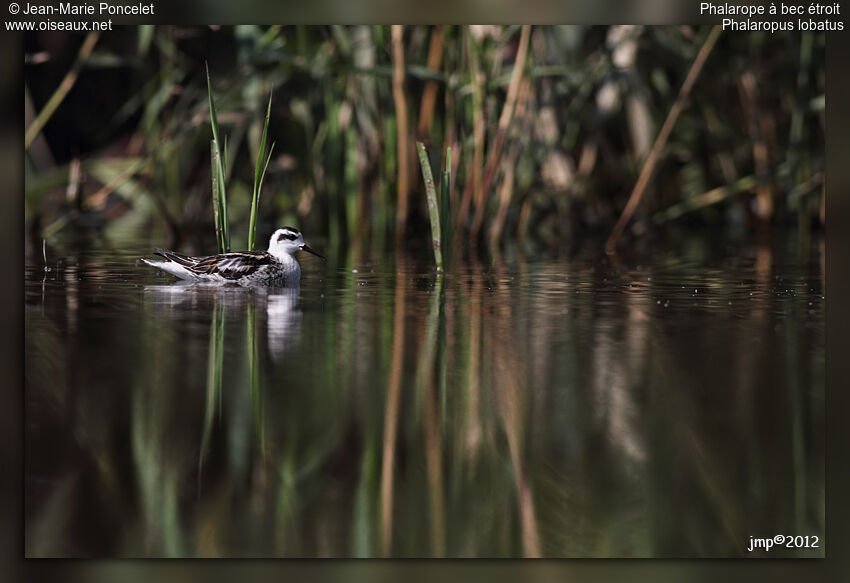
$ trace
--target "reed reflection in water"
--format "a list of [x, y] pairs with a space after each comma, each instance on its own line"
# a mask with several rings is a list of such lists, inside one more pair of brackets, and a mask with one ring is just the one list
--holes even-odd
[[[547, 556], [745, 556], [750, 534], [781, 532], [824, 534], [823, 441], [824, 302], [819, 252], [787, 263], [784, 254], [761, 246], [720, 257], [698, 247], [636, 266], [617, 265], [595, 258], [528, 262], [520, 258], [462, 263], [438, 278], [405, 254], [349, 262], [322, 272], [306, 264], [301, 289], [281, 292], [174, 285], [134, 266], [132, 256], [102, 250], [70, 253], [45, 274], [36, 258], [26, 264], [26, 551], [28, 556]], [[823, 548], [773, 551], [770, 556], [822, 556]]]

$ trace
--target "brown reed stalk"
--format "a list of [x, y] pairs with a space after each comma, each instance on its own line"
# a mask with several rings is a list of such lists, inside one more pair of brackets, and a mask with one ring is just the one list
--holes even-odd
[[605, 245], [606, 253], [611, 254], [615, 252], [617, 242], [625, 227], [631, 219], [642, 199], [659, 158], [661, 152], [678, 118], [706, 60], [714, 46], [722, 30], [719, 25], [715, 25], [709, 33], [699, 52], [695, 58], [680, 90], [676, 100], [671, 108], [647, 158], [634, 188], [620, 217], [614, 227]]
[[[417, 133], [421, 139], [425, 139], [429, 135], [432, 124], [439, 86], [436, 80], [430, 80], [426, 83], [421, 100]], [[427, 68], [432, 71], [439, 71], [442, 62], [444, 42], [444, 26], [437, 26], [432, 33], [427, 60]]]
[[532, 84], [528, 78], [522, 82], [518, 100], [515, 111], [515, 117], [523, 122], [515, 133], [514, 141], [504, 164], [505, 172], [499, 192], [499, 205], [496, 216], [490, 229], [490, 247], [497, 248], [502, 235], [510, 203], [512, 199], [515, 175], [515, 169], [520, 153], [520, 135], [526, 135], [531, 131], [532, 117], [530, 113]]
[[392, 88], [397, 124], [397, 162], [398, 166], [397, 179], [397, 199], [396, 238], [402, 238], [406, 227], [408, 211], [409, 179], [408, 122], [407, 103], [404, 91], [405, 66], [402, 40], [403, 36], [403, 25], [393, 25], [391, 30], [392, 40], [393, 68]]
[[491, 226], [489, 235], [491, 247], [496, 247], [502, 235], [509, 205], [512, 198], [515, 174], [515, 168], [519, 155], [519, 146], [518, 142], [513, 145], [505, 162], [505, 172], [499, 193], [499, 207], [495, 218]]
[[25, 150], [29, 148], [32, 142], [36, 138], [75, 84], [83, 66], [90, 56], [100, 36], [100, 32], [90, 32], [86, 37], [71, 68], [65, 76], [26, 132], [25, 137]]
[[[738, 85], [743, 110], [747, 119], [749, 133], [753, 147], [753, 164], [756, 175], [763, 175], [767, 173], [769, 168], [769, 153], [763, 130], [760, 121], [760, 112], [758, 106], [758, 88], [756, 79], [752, 71], [743, 71], [738, 80]], [[755, 213], [758, 219], [764, 223], [768, 223], [773, 214], [773, 194], [771, 184], [764, 182], [756, 186], [756, 202]]]
[[514, 66], [509, 83], [506, 99], [499, 119], [496, 137], [493, 148], [490, 153], [480, 193], [480, 200], [476, 200], [476, 207], [470, 234], [471, 239], [476, 239], [482, 223], [485, 204], [487, 193], [492, 183], [497, 165], [499, 161], [507, 132], [513, 117], [525, 65], [531, 30], [531, 25], [523, 25]]

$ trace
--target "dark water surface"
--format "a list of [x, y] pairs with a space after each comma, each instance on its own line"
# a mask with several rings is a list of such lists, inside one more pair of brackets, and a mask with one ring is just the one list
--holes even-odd
[[[465, 262], [438, 280], [423, 261], [392, 255], [333, 264], [304, 256], [301, 290], [268, 292], [171, 284], [173, 279], [135, 262], [153, 243], [143, 240], [117, 251], [103, 246], [49, 250], [47, 273], [38, 251], [26, 262], [25, 511], [27, 556], [394, 556], [415, 557], [824, 556], [824, 303], [821, 246], [801, 253], [794, 243], [714, 248], [700, 240], [628, 265], [593, 257]], [[750, 537], [819, 536], [819, 547], [748, 552]]]

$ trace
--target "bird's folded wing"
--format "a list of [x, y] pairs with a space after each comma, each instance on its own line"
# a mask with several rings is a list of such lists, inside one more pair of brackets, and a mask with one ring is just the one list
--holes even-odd
[[227, 279], [236, 279], [253, 274], [262, 267], [271, 263], [271, 257], [266, 253], [230, 253], [203, 258], [190, 268], [195, 273], [211, 275], [216, 273]]

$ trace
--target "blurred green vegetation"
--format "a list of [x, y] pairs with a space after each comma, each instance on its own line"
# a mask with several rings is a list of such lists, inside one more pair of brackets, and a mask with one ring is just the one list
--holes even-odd
[[[649, 185], [623, 235], [643, 238], [671, 224], [740, 231], [795, 227], [805, 236], [823, 223], [824, 34], [721, 34], [700, 69], [694, 65], [711, 27], [571, 26], [310, 26], [126, 27], [104, 35], [33, 34], [26, 37], [26, 222], [32, 237], [51, 239], [69, 228], [98, 228], [120, 219], [165, 230], [174, 244], [188, 233], [214, 233], [210, 186], [210, 123], [204, 64], [209, 64], [221, 131], [226, 137], [225, 178], [235, 241], [246, 241], [267, 101], [273, 96], [268, 137], [276, 143], [257, 217], [259, 243], [276, 225], [297, 224], [314, 239], [326, 237], [328, 252], [382, 250], [394, 239], [430, 248], [429, 214], [414, 142], [425, 142], [433, 167], [451, 172], [450, 229], [455, 244], [556, 246], [588, 236], [608, 236], [624, 209], [665, 120], [673, 116], [673, 126], [652, 165]], [[694, 67], [698, 74], [690, 91], [679, 90]], [[448, 164], [440, 159], [449, 147], [454, 154]]]

